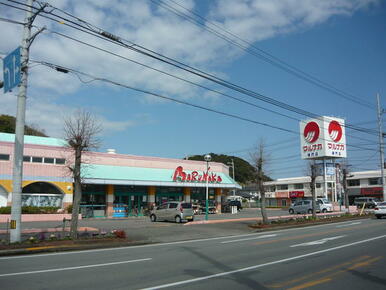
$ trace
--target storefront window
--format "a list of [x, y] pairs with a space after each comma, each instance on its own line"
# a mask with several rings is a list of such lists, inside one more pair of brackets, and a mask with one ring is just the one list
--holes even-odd
[[302, 183], [298, 183], [300, 184], [294, 184], [294, 189], [303, 189], [304, 188], [304, 184]]
[[347, 180], [348, 184], [348, 186], [360, 186], [360, 179], [350, 179], [352, 180]]

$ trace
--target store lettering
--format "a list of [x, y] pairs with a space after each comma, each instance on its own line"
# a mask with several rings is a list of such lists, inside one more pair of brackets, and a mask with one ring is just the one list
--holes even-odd
[[345, 149], [345, 148], [344, 144], [338, 144], [332, 143], [328, 143], [328, 148], [332, 150], [344, 151]]
[[322, 150], [322, 144], [315, 144], [311, 145], [307, 145], [303, 146], [303, 151], [306, 152], [315, 151]]
[[208, 182], [213, 183], [218, 183], [222, 182], [222, 178], [216, 174], [212, 172], [211, 171], [208, 175], [206, 172], [202, 172], [202, 174], [201, 174], [197, 171], [192, 171], [191, 173], [187, 173], [183, 171], [183, 168], [184, 167], [180, 166], [176, 168], [176, 169], [173, 176], [173, 181], [180, 182], [206, 182], [208, 179]]

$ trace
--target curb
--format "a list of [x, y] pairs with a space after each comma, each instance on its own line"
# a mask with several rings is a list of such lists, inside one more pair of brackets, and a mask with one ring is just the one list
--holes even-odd
[[4, 250], [0, 250], [0, 257], [22, 255], [28, 255], [40, 253], [49, 253], [69, 251], [74, 251], [89, 250], [98, 249], [117, 248], [122, 247], [144, 245], [149, 244], [149, 242], [139, 242], [141, 241], [133, 242], [127, 241], [125, 242], [103, 243], [96, 243], [84, 245], [76, 244], [72, 245], [54, 246], [56, 245], [50, 246], [45, 246], [35, 247], [23, 248]]

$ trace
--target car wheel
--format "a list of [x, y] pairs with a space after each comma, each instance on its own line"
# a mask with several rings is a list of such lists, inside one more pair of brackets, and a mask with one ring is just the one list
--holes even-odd
[[382, 217], [382, 215], [376, 215], [377, 220], [378, 219], [381, 219]]
[[308, 214], [312, 214], [313, 210], [312, 212], [312, 209], [309, 209], [308, 212]]
[[289, 213], [292, 214], [294, 214], [294, 210], [293, 209], [289, 209]]
[[175, 219], [176, 224], [177, 223], [181, 223], [181, 217], [180, 216], [176, 216]]
[[323, 209], [322, 212], [322, 213], [326, 213], [327, 211], [327, 209]]
[[151, 222], [156, 222], [156, 220], [157, 220], [155, 215], [153, 213], [150, 217]]

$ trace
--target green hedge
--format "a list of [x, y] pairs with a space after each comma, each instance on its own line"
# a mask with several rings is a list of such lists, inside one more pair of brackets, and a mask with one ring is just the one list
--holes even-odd
[[[23, 207], [22, 208], [22, 213], [25, 214], [55, 214], [60, 207], [51, 207], [53, 206], [47, 207], [43, 207], [29, 206], [25, 206]], [[9, 206], [7, 207], [0, 207], [0, 214], [11, 214], [11, 207]]]

